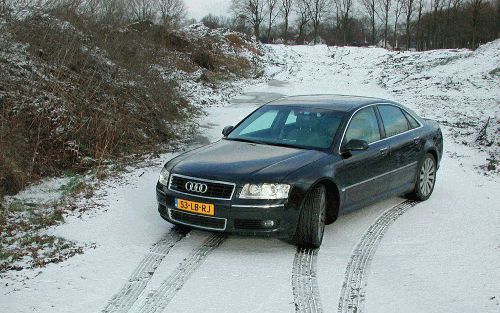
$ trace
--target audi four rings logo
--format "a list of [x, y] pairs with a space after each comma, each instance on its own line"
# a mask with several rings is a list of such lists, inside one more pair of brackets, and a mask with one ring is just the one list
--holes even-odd
[[208, 187], [206, 184], [202, 183], [190, 182], [190, 181], [185, 184], [185, 189], [192, 192], [202, 193], [206, 193]]

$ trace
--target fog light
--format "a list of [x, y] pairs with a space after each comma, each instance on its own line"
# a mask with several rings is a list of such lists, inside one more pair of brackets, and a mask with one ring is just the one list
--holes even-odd
[[262, 223], [263, 226], [269, 228], [274, 226], [275, 224], [276, 223], [272, 220], [264, 220]]

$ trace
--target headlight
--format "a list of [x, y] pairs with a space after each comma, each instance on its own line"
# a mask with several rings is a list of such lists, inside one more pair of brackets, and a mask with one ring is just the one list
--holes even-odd
[[170, 174], [168, 170], [167, 171], [165, 167], [161, 170], [159, 177], [159, 181], [162, 185], [166, 186], [168, 185], [169, 177]]
[[290, 185], [286, 184], [273, 184], [266, 183], [262, 184], [245, 184], [238, 198], [247, 199], [287, 199], [290, 188]]

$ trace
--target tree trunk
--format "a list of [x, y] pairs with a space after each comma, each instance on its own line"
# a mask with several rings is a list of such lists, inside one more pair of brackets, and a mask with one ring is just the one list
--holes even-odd
[[347, 26], [348, 20], [348, 16], [345, 16], [343, 19], [342, 25], [343, 37], [343, 44], [346, 45], [347, 43], [347, 38], [348, 24]]
[[314, 31], [313, 29], [314, 37], [314, 43], [315, 45], [319, 42], [317, 42], [318, 30], [318, 26], [319, 22], [318, 24], [315, 20], [314, 22], [313, 25]]
[[396, 49], [397, 41], [397, 27], [398, 17], [397, 15], [395, 19], [394, 30], [393, 46], [393, 50]]
[[259, 41], [260, 33], [260, 28], [259, 26], [261, 25], [255, 24], [254, 27], [254, 34], [256, 38], [257, 41]]
[[371, 18], [371, 29], [372, 27], [371, 35], [371, 41], [374, 46], [376, 44], [375, 39], [376, 26], [375, 25], [375, 14], [373, 14]]
[[286, 13], [284, 18], [285, 18], [284, 24], [285, 22], [284, 29], [284, 38], [285, 44], [288, 44], [288, 13]]
[[384, 48], [387, 48], [387, 44], [388, 28], [388, 13], [385, 17], [384, 35]]
[[297, 37], [298, 42], [296, 43], [302, 44], [303, 42], [303, 32], [304, 24], [301, 22], [299, 26], [299, 30], [298, 39]]
[[271, 21], [268, 26], [267, 35], [267, 42], [270, 43], [271, 43], [271, 28], [272, 26]]
[[269, 13], [269, 20], [267, 34], [267, 42], [270, 43], [271, 43], [271, 36], [272, 20], [272, 10], [270, 10]]
[[336, 44], [338, 44], [339, 38], [340, 23], [339, 18], [338, 10], [337, 8], [336, 15], [336, 23], [335, 34], [335, 38]]
[[482, 0], [474, 0], [473, 2], [472, 23], [472, 43], [471, 47], [472, 49], [476, 49], [478, 45], [477, 34], [477, 26], [479, 22], [480, 14], [480, 8]]
[[[410, 30], [411, 16], [412, 15], [407, 13], [406, 18], [406, 45], [408, 51], [410, 49], [411, 39]], [[407, 9], [409, 10], [410, 13], [411, 11], [411, 9]]]
[[417, 43], [416, 47], [418, 51], [422, 51], [422, 47], [421, 36], [420, 31], [421, 33], [420, 25], [421, 25], [422, 7], [422, 0], [420, 0], [419, 7], [418, 15], [417, 19], [416, 32], [416, 43]]

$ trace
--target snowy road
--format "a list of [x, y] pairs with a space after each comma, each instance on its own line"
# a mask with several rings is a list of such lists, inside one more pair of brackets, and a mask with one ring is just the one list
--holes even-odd
[[[499, 183], [496, 176], [485, 176], [474, 168], [485, 157], [485, 153], [456, 143], [451, 138], [452, 130], [445, 128], [445, 152], [433, 196], [427, 202], [415, 203], [395, 197], [340, 217], [335, 223], [326, 227], [323, 244], [320, 250], [298, 250], [288, 243], [275, 239], [215, 235], [200, 231], [180, 232], [161, 219], [156, 210], [155, 185], [160, 168], [172, 155], [164, 155], [157, 165], [132, 171], [125, 182], [113, 187], [107, 187], [108, 194], [100, 201], [107, 210], [92, 217], [72, 218], [52, 231], [56, 234], [80, 242], [95, 242], [98, 247], [59, 264], [51, 264], [38, 273], [35, 269], [29, 280], [17, 281], [3, 279], [0, 297], [0, 312], [315, 312], [500, 312], [500, 202]], [[309, 47], [277, 47], [273, 47], [274, 63], [268, 70], [273, 79], [250, 85], [228, 106], [211, 108], [202, 124], [210, 141], [218, 140], [222, 127], [236, 123], [263, 101], [282, 95], [328, 93], [367, 95], [399, 100], [432, 119], [434, 111], [405, 96], [382, 87], [373, 76], [386, 52], [380, 49]]]

